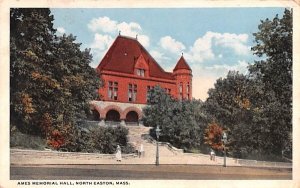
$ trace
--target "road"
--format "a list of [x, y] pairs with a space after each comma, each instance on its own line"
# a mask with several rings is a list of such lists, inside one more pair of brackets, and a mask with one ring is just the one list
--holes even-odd
[[161, 165], [157, 166], [153, 165], [123, 165], [118, 165], [32, 165], [28, 166], [20, 165], [12, 165], [10, 169], [10, 179], [13, 180], [105, 180], [129, 180], [168, 179], [190, 180], [221, 179], [233, 179], [237, 180], [262, 179], [270, 180], [274, 179], [279, 180], [292, 180], [292, 173], [291, 169], [280, 169], [240, 167], [205, 166], [203, 165]]

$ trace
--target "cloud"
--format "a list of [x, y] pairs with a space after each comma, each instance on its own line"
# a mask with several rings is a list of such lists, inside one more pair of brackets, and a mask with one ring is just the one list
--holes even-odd
[[91, 66], [94, 67], [98, 66], [99, 62], [107, 51], [108, 49], [112, 44], [114, 40], [110, 35], [104, 35], [99, 33], [95, 33], [93, 42], [89, 45], [89, 48], [91, 48], [91, 53], [93, 54], [93, 58], [94, 62], [92, 62]]
[[226, 64], [218, 65], [214, 65], [207, 67], [205, 67], [197, 65], [192, 65], [193, 75], [193, 97], [197, 99], [200, 99], [204, 101], [208, 97], [207, 93], [209, 89], [214, 87], [214, 82], [221, 77], [226, 77], [228, 73], [228, 71], [233, 70], [238, 71], [241, 73], [246, 74], [248, 69], [247, 70], [248, 63], [244, 60], [238, 60], [237, 63], [231, 66]]
[[[152, 50], [149, 52], [153, 58], [163, 66], [165, 63], [165, 62], [170, 60], [170, 57], [165, 56], [165, 54], [156, 50]], [[164, 62], [163, 64], [161, 63]]]
[[63, 34], [67, 31], [62, 27], [58, 27], [57, 30], [58, 34], [62, 35]]
[[206, 33], [203, 37], [199, 38], [194, 42], [193, 46], [191, 46], [189, 51], [186, 56], [187, 60], [191, 61], [192, 62], [202, 62], [205, 60], [210, 60], [215, 58], [215, 55], [212, 50], [212, 37], [210, 34]]
[[242, 60], [238, 60], [237, 64], [231, 65], [225, 64], [219, 65], [215, 65], [207, 67], [205, 67], [205, 71], [208, 72], [212, 73], [214, 75], [221, 77], [221, 76], [225, 77], [226, 76], [228, 72], [233, 70], [235, 71], [239, 71], [239, 72], [244, 74], [247, 73], [248, 69], [247, 70], [248, 64], [246, 61]]
[[115, 20], [112, 20], [108, 17], [104, 16], [105, 17], [93, 18], [87, 25], [90, 31], [94, 32], [94, 40], [90, 43], [89, 47], [91, 48], [91, 52], [92, 52], [94, 61], [98, 61], [97, 62], [93, 62], [91, 66], [95, 66], [94, 67], [98, 65], [99, 61], [107, 51], [109, 47], [110, 47], [119, 31], [121, 32], [121, 35], [133, 37], [137, 37], [138, 41], [145, 47], [147, 48], [150, 44], [150, 38], [146, 35], [142, 34], [142, 28], [138, 23], [134, 22], [119, 22]]
[[126, 23], [127, 22], [124, 22], [120, 23], [116, 25], [116, 29], [117, 29], [122, 32], [120, 33], [123, 34], [131, 36], [135, 36], [137, 33], [142, 31], [142, 29], [140, 25], [134, 22]]
[[170, 36], [166, 36], [161, 38], [159, 43], [162, 48], [170, 52], [175, 54], [179, 54], [186, 48], [183, 43], [182, 43], [178, 41], [177, 41], [171, 37]]
[[105, 50], [109, 48], [113, 42], [114, 39], [109, 35], [104, 35], [97, 33], [94, 36], [94, 40], [90, 46], [93, 49], [101, 50], [101, 51]]
[[148, 36], [141, 34], [142, 32], [142, 28], [138, 23], [134, 22], [126, 23], [128, 22], [120, 22], [113, 20], [112, 21], [109, 17], [103, 16], [105, 17], [93, 18], [87, 25], [89, 29], [93, 32], [97, 32], [109, 34], [114, 36], [119, 32], [121, 32], [121, 36], [122, 35], [133, 37], [136, 37], [138, 34], [138, 39], [141, 44], [146, 47], [148, 47], [150, 43], [150, 40]]
[[91, 20], [88, 24], [88, 28], [93, 32], [100, 31], [107, 33], [115, 32], [117, 27], [117, 22], [113, 20], [109, 20], [111, 19], [107, 17], [98, 17], [100, 18], [95, 18]]
[[150, 42], [150, 38], [148, 36], [144, 35], [138, 35], [138, 40], [143, 46], [147, 48], [148, 46], [149, 48]]
[[250, 53], [250, 46], [247, 46], [248, 36], [247, 34], [224, 33], [220, 33], [208, 31], [201, 37], [195, 40], [194, 44], [190, 47], [188, 53], [187, 52], [186, 57], [190, 62], [200, 63], [206, 60], [212, 60], [217, 57], [219, 58], [223, 58], [223, 54], [215, 55], [213, 51], [214, 48], [227, 48], [233, 50], [233, 52], [237, 55], [249, 55]]
[[214, 37], [216, 46], [228, 47], [229, 48], [233, 49], [236, 54], [241, 55], [245, 55], [249, 54], [250, 50], [250, 47], [246, 45], [246, 44], [248, 40], [248, 35], [246, 34], [239, 34], [223, 33], [225, 34], [215, 33], [211, 32], [212, 36]]

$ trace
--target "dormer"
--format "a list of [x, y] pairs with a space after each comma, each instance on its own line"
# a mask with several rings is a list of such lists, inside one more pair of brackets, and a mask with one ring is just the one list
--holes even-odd
[[149, 77], [149, 68], [148, 64], [145, 59], [143, 55], [141, 53], [140, 55], [135, 62], [134, 69], [134, 74], [141, 77]]

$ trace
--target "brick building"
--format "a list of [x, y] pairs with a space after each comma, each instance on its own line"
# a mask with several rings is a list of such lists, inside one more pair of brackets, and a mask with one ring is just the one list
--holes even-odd
[[180, 99], [192, 99], [192, 71], [182, 55], [181, 56], [172, 72], [165, 72], [156, 61], [138, 41], [136, 38], [132, 38], [119, 35], [115, 40], [105, 55], [96, 69], [100, 76], [104, 84], [104, 86], [99, 89], [100, 101], [93, 101], [92, 104], [94, 110], [100, 118], [102, 124], [110, 122], [119, 122], [123, 125], [128, 124], [138, 124], [140, 119], [142, 118], [142, 109], [147, 103], [148, 91], [153, 87], [158, 85], [175, 98]]

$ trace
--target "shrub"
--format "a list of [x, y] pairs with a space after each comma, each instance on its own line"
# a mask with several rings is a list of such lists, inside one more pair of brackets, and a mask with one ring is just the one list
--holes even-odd
[[14, 126], [11, 130], [10, 145], [12, 147], [32, 149], [42, 150], [47, 146], [53, 149], [61, 151], [74, 152], [103, 153], [108, 154], [112, 154], [116, 152], [117, 145], [120, 145], [123, 153], [134, 153], [134, 148], [128, 142], [128, 128], [120, 126], [114, 127], [107, 127], [91, 126], [87, 127], [75, 126], [71, 126], [67, 129], [65, 125], [65, 129], [59, 130], [55, 128], [47, 138], [48, 139], [43, 139], [37, 136], [30, 135], [22, 133], [16, 128]]
[[10, 147], [26, 149], [30, 149], [43, 150], [46, 146], [46, 140], [41, 138], [41, 137], [30, 135], [22, 133], [17, 129], [14, 127], [13, 127], [10, 133]]
[[202, 109], [202, 105], [203, 103], [199, 100], [191, 100], [193, 101], [185, 100], [176, 100], [167, 94], [164, 89], [157, 86], [150, 90], [149, 97], [149, 105], [142, 109], [144, 114], [143, 121], [145, 125], [153, 127], [150, 131], [150, 135], [156, 140], [156, 135], [155, 130], [158, 125], [161, 130], [159, 140], [163, 142], [167, 142], [171, 143], [174, 147], [180, 148], [186, 151], [190, 150], [194, 148], [199, 148], [203, 141], [202, 137], [205, 127], [207, 123], [207, 118]]
[[126, 153], [132, 153], [134, 150], [132, 146], [131, 146], [127, 143], [128, 141], [127, 137], [128, 133], [128, 129], [124, 127], [120, 126], [116, 126], [118, 127], [99, 127], [93, 130], [90, 135], [91, 135], [91, 139], [89, 143], [93, 145], [91, 146], [101, 153], [108, 153], [110, 154], [115, 153], [118, 144], [121, 147], [123, 152]]

